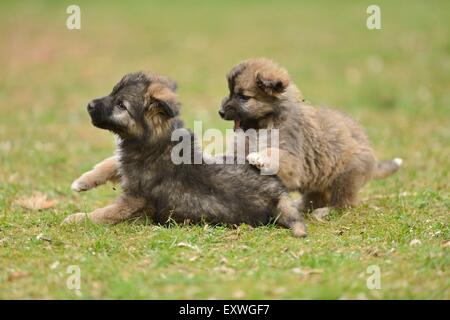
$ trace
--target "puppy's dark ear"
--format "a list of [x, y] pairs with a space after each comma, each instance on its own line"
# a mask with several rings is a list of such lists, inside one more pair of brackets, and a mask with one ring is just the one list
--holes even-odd
[[271, 96], [276, 96], [284, 92], [289, 84], [289, 77], [286, 71], [282, 69], [277, 69], [269, 68], [271, 69], [260, 70], [256, 72], [255, 77], [255, 81], [258, 88], [267, 94]]
[[168, 83], [156, 83], [150, 85], [148, 89], [146, 94], [146, 98], [148, 105], [146, 112], [147, 112], [149, 116], [153, 116], [157, 114], [162, 114], [170, 118], [177, 116], [179, 113], [179, 104], [176, 95], [172, 89], [166, 85]]
[[170, 118], [172, 118], [178, 115], [178, 108], [170, 102], [161, 100], [157, 100], [153, 103], [151, 108], [155, 108], [154, 112], [155, 111], [163, 114]]

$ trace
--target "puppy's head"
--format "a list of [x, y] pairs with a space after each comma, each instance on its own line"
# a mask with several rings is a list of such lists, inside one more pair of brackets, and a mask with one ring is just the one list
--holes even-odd
[[176, 83], [168, 78], [143, 72], [138, 72], [125, 75], [114, 87], [111, 93], [105, 97], [94, 99], [88, 104], [87, 109], [91, 117], [93, 125], [100, 128], [109, 130], [117, 134], [124, 139], [145, 139], [154, 137], [170, 127], [171, 120], [179, 114], [179, 104], [177, 100], [175, 92], [176, 88]]
[[244, 129], [253, 128], [260, 119], [274, 115], [279, 112], [278, 107], [278, 103], [291, 82], [287, 71], [270, 60], [263, 58], [257, 58], [244, 61], [231, 69], [227, 76], [229, 91], [229, 96], [223, 99], [219, 113], [222, 118], [226, 120], [234, 120], [235, 124], [235, 129], [240, 128]]

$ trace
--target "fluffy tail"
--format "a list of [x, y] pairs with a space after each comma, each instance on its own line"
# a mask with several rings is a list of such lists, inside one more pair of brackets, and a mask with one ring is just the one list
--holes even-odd
[[375, 171], [374, 169], [373, 179], [380, 179], [385, 178], [391, 175], [397, 171], [400, 167], [404, 161], [400, 158], [395, 158], [395, 159], [387, 161], [379, 161], [376, 166]]

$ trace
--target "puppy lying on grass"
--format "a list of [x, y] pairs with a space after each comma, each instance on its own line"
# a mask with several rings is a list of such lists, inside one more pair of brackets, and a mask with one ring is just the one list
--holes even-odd
[[258, 170], [249, 164], [174, 164], [171, 157], [172, 149], [180, 142], [171, 140], [173, 130], [183, 130], [183, 139], [187, 139], [192, 159], [203, 152], [196, 147], [194, 134], [182, 128], [182, 123], [178, 116], [180, 106], [174, 93], [176, 86], [174, 82], [165, 77], [139, 72], [126, 75], [113, 89], [112, 93], [104, 97], [91, 101], [87, 107], [94, 126], [114, 132], [119, 137], [117, 157], [108, 158], [75, 182], [73, 188], [88, 189], [106, 181], [120, 179], [123, 194], [110, 206], [96, 210], [90, 213], [79, 213], [68, 216], [63, 223], [80, 222], [87, 218], [96, 223], [117, 223], [144, 213], [150, 216], [157, 223], [166, 223], [171, 220], [182, 223], [188, 221], [196, 223], [203, 221], [215, 224], [237, 224], [246, 223], [252, 225], [266, 224], [273, 218], [279, 225], [292, 229], [294, 236], [302, 237], [307, 234], [303, 219], [278, 178], [261, 176]]
[[[315, 214], [326, 215], [329, 207], [340, 208], [356, 204], [358, 191], [370, 180], [387, 177], [398, 170], [402, 162], [399, 158], [389, 161], [378, 162], [364, 130], [354, 120], [339, 112], [325, 108], [317, 108], [306, 103], [297, 87], [291, 82], [287, 71], [269, 60], [262, 58], [245, 60], [232, 68], [228, 75], [229, 96], [223, 100], [219, 113], [224, 120], [234, 120], [235, 128], [247, 129], [279, 129], [279, 153], [278, 175], [288, 190], [302, 192], [303, 199], [301, 209], [312, 210], [318, 209]], [[247, 160], [262, 170], [271, 170], [273, 164], [266, 155], [275, 151], [270, 149], [261, 152], [248, 154]]]

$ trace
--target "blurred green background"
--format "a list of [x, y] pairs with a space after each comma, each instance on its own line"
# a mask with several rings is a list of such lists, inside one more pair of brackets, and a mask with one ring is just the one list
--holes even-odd
[[[381, 8], [382, 30], [368, 30], [366, 9], [373, 1], [94, 1], [1, 1], [0, 8], [0, 298], [74, 297], [64, 286], [64, 276], [48, 267], [57, 261], [66, 266], [74, 259], [86, 270], [83, 297], [93, 298], [262, 298], [449, 298], [449, 251], [445, 243], [449, 238], [449, 186], [450, 130], [450, 1], [376, 1]], [[93, 226], [59, 228], [59, 222], [69, 213], [92, 210], [111, 201], [118, 191], [106, 187], [81, 195], [74, 195], [69, 188], [72, 179], [114, 151], [114, 143], [110, 134], [92, 127], [85, 106], [90, 99], [109, 93], [113, 85], [127, 72], [148, 70], [170, 76], [178, 82], [183, 117], [190, 128], [194, 120], [202, 120], [204, 128], [231, 128], [233, 124], [221, 120], [217, 114], [221, 98], [227, 94], [225, 75], [232, 66], [245, 58], [268, 56], [289, 70], [292, 78], [310, 102], [343, 110], [360, 121], [367, 131], [381, 159], [399, 156], [405, 159], [405, 167], [393, 178], [372, 183], [363, 190], [362, 197], [373, 199], [343, 216], [338, 215], [325, 225], [310, 221], [310, 237], [304, 243], [292, 239], [286, 230], [270, 227], [239, 231], [216, 227], [207, 232], [202, 227], [168, 228], [124, 224], [113, 228]], [[366, 266], [374, 263], [388, 266], [386, 290], [368, 292], [363, 276]], [[36, 190], [57, 201], [56, 207], [35, 213], [16, 205], [17, 198], [30, 196]], [[81, 7], [81, 30], [68, 30], [66, 7], [75, 3]], [[185, 256], [175, 244], [186, 240], [209, 252], [198, 259]], [[321, 269], [318, 277], [300, 276], [294, 268]], [[59, 246], [35, 240], [41, 232], [64, 244]], [[224, 255], [231, 273], [207, 272], [222, 264]], [[417, 237], [423, 244], [415, 248], [408, 244]], [[143, 269], [139, 263], [147, 259], [151, 262]]]

